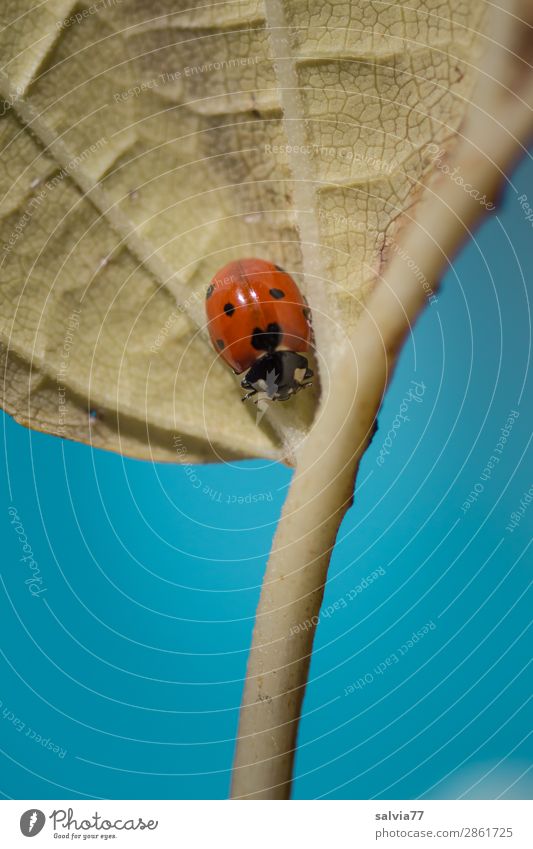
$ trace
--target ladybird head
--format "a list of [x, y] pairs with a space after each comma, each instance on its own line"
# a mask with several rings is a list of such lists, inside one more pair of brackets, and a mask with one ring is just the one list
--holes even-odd
[[291, 351], [283, 350], [269, 353], [259, 358], [251, 367], [241, 382], [241, 386], [249, 391], [242, 401], [252, 397], [255, 404], [262, 400], [286, 400], [301, 389], [311, 385], [312, 372], [308, 367], [306, 358], [300, 354]]

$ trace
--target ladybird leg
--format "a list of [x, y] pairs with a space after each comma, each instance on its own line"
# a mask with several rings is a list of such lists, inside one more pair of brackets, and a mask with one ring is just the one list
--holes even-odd
[[247, 400], [257, 394], [257, 390], [255, 389], [253, 389], [240, 399], [243, 402]]

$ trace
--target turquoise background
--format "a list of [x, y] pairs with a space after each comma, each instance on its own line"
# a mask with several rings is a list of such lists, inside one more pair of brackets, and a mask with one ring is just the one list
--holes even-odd
[[[340, 608], [320, 621], [301, 726], [294, 789], [295, 798], [531, 797], [531, 679], [529, 675], [531, 602], [526, 593], [530, 578], [532, 506], [512, 533], [505, 528], [533, 481], [525, 453], [531, 436], [530, 308], [533, 231], [516, 198], [526, 192], [533, 206], [533, 164], [531, 160], [515, 172], [503, 203], [449, 270], [437, 303], [429, 306], [408, 343], [379, 418], [379, 431], [361, 467], [357, 499], [344, 522], [332, 562], [325, 603]], [[288, 469], [260, 461], [194, 468], [202, 486], [197, 489], [183, 468], [138, 462], [26, 430], [4, 416], [0, 620], [2, 628], [0, 738], [2, 757], [0, 792], [11, 798], [227, 798], [241, 694], [256, 605], [265, 563], [290, 476]], [[7, 508], [16, 506], [48, 591], [32, 599]], [[500, 460], [476, 501], [465, 514], [460, 508], [479, 479], [512, 409], [520, 412]], [[412, 402], [384, 464], [377, 465], [378, 453], [413, 379], [426, 385], [421, 403]], [[394, 662], [401, 645], [430, 621], [435, 626]], [[62, 758], [26, 734], [28, 727], [67, 751]], [[235, 508], [232, 497], [261, 493], [265, 500]], [[349, 602], [350, 592], [376, 569], [379, 577]], [[360, 679], [366, 682], [345, 696], [345, 689]]]

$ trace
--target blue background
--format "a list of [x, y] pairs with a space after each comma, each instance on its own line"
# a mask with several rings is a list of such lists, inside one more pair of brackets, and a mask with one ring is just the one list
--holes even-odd
[[[533, 162], [527, 162], [513, 176], [502, 205], [448, 271], [437, 303], [429, 306], [408, 343], [379, 418], [380, 429], [362, 465], [356, 502], [344, 521], [331, 566], [325, 605], [341, 600], [376, 568], [385, 573], [319, 624], [300, 733], [294, 789], [295, 798], [531, 797], [532, 780], [527, 770], [532, 758], [528, 628], [532, 601], [525, 595], [530, 575], [532, 506], [512, 533], [505, 528], [533, 479], [526, 463], [532, 416], [531, 376], [527, 376], [531, 337], [529, 297], [533, 264], [533, 231], [516, 198], [525, 191], [533, 206]], [[287, 468], [261, 461], [194, 468], [195, 479], [183, 468], [137, 462], [23, 429], [4, 417], [4, 439], [0, 621], [2, 625], [0, 746], [3, 752], [0, 791], [12, 798], [227, 798], [241, 694], [256, 605], [268, 551], [290, 477]], [[8, 510], [15, 505], [48, 589], [40, 598], [31, 598]], [[480, 477], [512, 409], [520, 412], [497, 467], [466, 514], [460, 509]], [[413, 379], [426, 385], [421, 403], [412, 402], [382, 467], [375, 460]], [[389, 660], [410, 636], [429, 622], [436, 625], [395, 663]], [[25, 734], [28, 726], [66, 751], [63, 759]], [[234, 507], [233, 496], [263, 493], [264, 501]], [[360, 678], [366, 682], [345, 696], [345, 688]], [[26, 727], [20, 732], [10, 719], [12, 712]]]

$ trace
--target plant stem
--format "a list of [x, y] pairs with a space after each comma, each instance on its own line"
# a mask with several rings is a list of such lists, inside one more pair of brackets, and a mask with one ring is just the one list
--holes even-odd
[[[241, 712], [232, 789], [232, 798], [265, 799], [289, 799], [298, 723], [306, 684], [315, 628], [324, 590], [328, 565], [341, 521], [350, 505], [359, 462], [369, 442], [381, 401], [403, 342], [427, 299], [419, 274], [435, 292], [443, 269], [487, 209], [447, 177], [442, 175], [418, 206], [416, 219], [405, 229], [400, 251], [393, 256], [358, 323], [356, 335], [346, 349], [331, 382], [330, 394], [323, 402], [314, 427], [297, 452], [296, 470], [277, 530], [265, 576], [257, 614]], [[467, 164], [473, 185], [482, 186], [488, 198], [494, 197], [501, 180], [502, 157], [479, 157]]]
[[321, 603], [330, 556], [341, 521], [351, 502], [355, 465], [355, 455], [346, 461], [339, 440], [330, 439], [326, 428], [317, 428], [302, 447], [297, 460], [297, 467], [276, 533], [258, 609], [242, 710], [233, 789], [233, 796], [253, 798], [287, 798], [289, 794], [297, 728], [311, 652], [316, 620]]
[[[526, 59], [531, 44], [529, 31], [520, 18], [498, 10], [493, 24], [501, 35], [487, 60], [498, 69], [499, 78], [488, 72], [481, 73], [478, 89], [461, 131], [447, 171], [441, 168], [415, 208], [413, 221], [406, 215], [396, 251], [383, 272], [333, 373], [328, 396], [323, 399], [314, 426], [296, 453], [296, 470], [276, 533], [260, 599], [245, 685], [233, 774], [232, 798], [289, 799], [298, 724], [306, 684], [316, 623], [324, 591], [328, 565], [342, 519], [351, 503], [354, 483], [361, 457], [370, 441], [380, 404], [404, 341], [424, 305], [428, 288], [436, 292], [442, 273], [468, 235], [486, 214], [488, 203], [480, 203], [479, 198], [496, 199], [502, 183], [533, 132], [533, 74]], [[451, 177], [458, 173], [463, 175], [463, 183]]]

